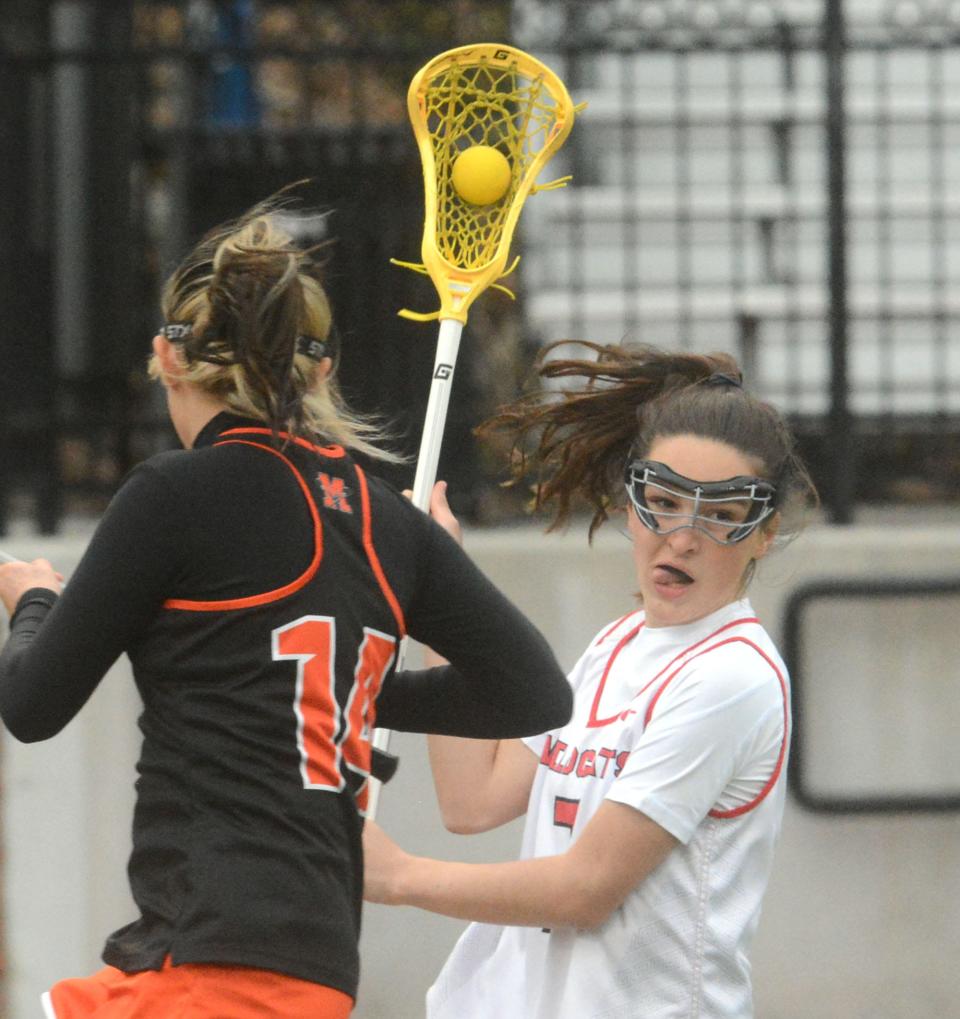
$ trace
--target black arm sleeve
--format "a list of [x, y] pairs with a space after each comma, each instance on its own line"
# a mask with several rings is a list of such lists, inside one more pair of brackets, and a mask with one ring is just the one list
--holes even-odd
[[449, 659], [451, 665], [426, 670], [398, 672], [386, 681], [377, 701], [377, 723], [391, 729], [485, 738], [508, 738], [539, 733], [568, 722], [572, 709], [572, 690], [544, 637], [483, 574], [456, 543], [434, 521], [429, 521], [430, 533], [421, 563], [419, 582], [407, 614], [409, 635]]
[[113, 663], [143, 629], [158, 607], [178, 561], [173, 529], [164, 523], [176, 519], [161, 481], [149, 467], [138, 467], [113, 499], [76, 570], [59, 598], [50, 591], [35, 589], [24, 593], [11, 620], [10, 635], [0, 655], [0, 715], [11, 734], [25, 743], [46, 739], [58, 733], [82, 707]]

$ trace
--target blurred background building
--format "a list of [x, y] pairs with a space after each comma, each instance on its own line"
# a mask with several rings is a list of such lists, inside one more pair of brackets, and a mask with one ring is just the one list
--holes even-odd
[[[313, 213], [295, 220], [305, 241], [330, 243], [327, 281], [343, 343], [341, 375], [348, 401], [391, 422], [399, 448], [416, 453], [433, 360], [435, 329], [397, 318], [398, 308], [434, 309], [432, 284], [388, 263], [418, 258], [423, 215], [421, 169], [405, 106], [406, 85], [423, 62], [452, 45], [505, 40], [537, 54], [587, 107], [545, 176], [573, 173], [572, 187], [531, 197], [521, 218], [514, 303], [491, 291], [470, 310], [440, 464], [458, 511], [475, 526], [521, 520], [523, 494], [501, 490], [502, 457], [473, 438], [472, 427], [525, 384], [538, 348], [555, 339], [638, 342], [735, 353], [752, 388], [788, 412], [823, 495], [823, 525], [773, 591], [759, 589], [792, 662], [798, 725], [782, 884], [772, 889], [769, 927], [778, 943], [760, 951], [762, 1019], [960, 1015], [960, 987], [921, 945], [929, 935], [941, 954], [959, 935], [932, 882], [912, 884], [905, 875], [910, 856], [960, 895], [958, 711], [953, 631], [960, 564], [960, 160], [960, 3], [940, 0], [201, 0], [0, 0], [0, 536], [15, 549], [69, 542], [79, 520], [94, 521], [132, 464], [175, 443], [158, 389], [144, 375], [162, 279], [205, 230], [295, 180]], [[488, 534], [485, 562], [565, 651], [589, 637], [583, 575], [620, 562], [620, 545], [570, 565], [580, 576], [545, 573], [522, 548]], [[18, 836], [44, 820], [35, 800], [59, 812], [65, 787], [94, 811], [60, 816], [90, 833], [104, 808], [92, 786], [115, 781], [90, 753], [120, 727], [95, 712], [57, 754], [90, 769], [44, 786], [26, 757], [8, 748], [6, 823]], [[102, 938], [114, 900], [93, 880], [63, 944]], [[367, 984], [366, 1015], [378, 1016], [392, 989], [377, 968]], [[34, 845], [18, 847], [12, 869], [58, 866]], [[11, 917], [41, 907], [7, 878]], [[804, 943], [849, 953], [830, 973]], [[826, 936], [809, 912], [842, 904]], [[13, 979], [31, 983], [22, 946]], [[104, 854], [122, 869], [122, 837]], [[838, 672], [851, 677], [839, 702], [833, 696]], [[870, 960], [900, 968], [874, 979]], [[373, 939], [391, 934], [372, 911]], [[437, 823], [406, 808], [421, 831]], [[407, 486], [413, 467], [387, 475]], [[79, 847], [71, 863], [93, 868]], [[518, 585], [541, 576], [539, 593]], [[818, 979], [827, 998], [808, 997]]]

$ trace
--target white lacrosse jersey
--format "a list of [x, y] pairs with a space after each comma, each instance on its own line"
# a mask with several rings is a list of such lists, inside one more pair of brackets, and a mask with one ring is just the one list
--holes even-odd
[[573, 719], [561, 729], [524, 741], [540, 759], [529, 802], [521, 856], [527, 858], [564, 853], [607, 799], [637, 808], [681, 842], [599, 927], [588, 930], [469, 925], [427, 996], [428, 1019], [749, 1019], [753, 1013], [748, 952], [756, 928], [782, 818], [789, 733], [789, 685], [783, 661], [746, 600], [740, 600], [694, 623], [666, 628], [646, 628], [642, 611], [628, 615], [599, 633], [569, 675], [576, 695]]

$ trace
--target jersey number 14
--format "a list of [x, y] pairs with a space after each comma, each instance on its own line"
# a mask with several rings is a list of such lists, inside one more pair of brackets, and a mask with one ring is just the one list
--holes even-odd
[[300, 770], [304, 788], [340, 792], [346, 787], [344, 767], [356, 777], [352, 785], [359, 789], [357, 800], [359, 810], [365, 810], [368, 790], [365, 783], [370, 771], [372, 734], [375, 701], [384, 678], [393, 661], [397, 643], [394, 637], [365, 626], [358, 650], [352, 686], [338, 698], [335, 667], [336, 620], [329, 616], [304, 616], [272, 632], [273, 660], [296, 660], [297, 674], [293, 708], [296, 720]]

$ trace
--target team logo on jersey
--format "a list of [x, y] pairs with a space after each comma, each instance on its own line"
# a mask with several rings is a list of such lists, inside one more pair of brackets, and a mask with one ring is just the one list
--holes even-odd
[[317, 478], [323, 490], [323, 504], [326, 508], [338, 510], [352, 515], [353, 510], [347, 498], [351, 493], [342, 478], [332, 477], [324, 472], [319, 472]]
[[554, 817], [553, 822], [556, 827], [564, 827], [572, 831], [575, 824], [579, 806], [579, 799], [574, 799], [558, 796], [556, 796], [554, 802]]
[[609, 769], [615, 779], [620, 774], [630, 755], [630, 751], [607, 747], [601, 747], [597, 749], [583, 749], [570, 745], [559, 739], [548, 736], [541, 755], [540, 764], [561, 775], [575, 774], [579, 778], [605, 778]]

